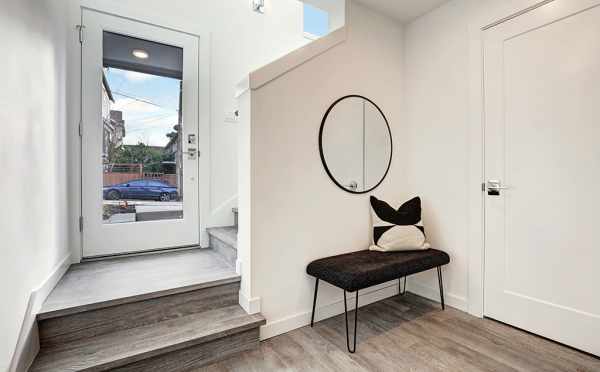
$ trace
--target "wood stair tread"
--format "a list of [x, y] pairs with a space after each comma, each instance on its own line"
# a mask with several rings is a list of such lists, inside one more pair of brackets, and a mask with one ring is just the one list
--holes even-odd
[[238, 231], [237, 227], [233, 226], [227, 226], [223, 227], [215, 227], [207, 229], [208, 234], [220, 240], [229, 245], [235, 249], [237, 249], [237, 237]]
[[49, 319], [62, 316], [74, 314], [87, 311], [100, 309], [118, 305], [141, 301], [165, 296], [175, 294], [188, 292], [200, 289], [212, 287], [241, 281], [241, 276], [237, 275], [227, 275], [217, 279], [209, 280], [199, 283], [183, 286], [171, 288], [167, 288], [150, 292], [141, 292], [137, 294], [129, 296], [110, 298], [93, 302], [83, 302], [79, 304], [70, 306], [44, 306], [37, 316], [37, 320]]
[[258, 327], [266, 323], [261, 314], [248, 315], [238, 304], [201, 313], [194, 314], [153, 324], [62, 344], [41, 350], [30, 371], [82, 371], [89, 370], [100, 371], [118, 367], [142, 360], [201, 344]]
[[221, 259], [219, 255], [211, 250], [197, 249], [184, 252], [173, 252], [156, 255], [122, 258], [104, 261], [83, 263], [71, 266], [45, 302], [37, 319], [46, 319], [128, 303], [206, 288], [240, 281], [240, 277], [231, 266]]

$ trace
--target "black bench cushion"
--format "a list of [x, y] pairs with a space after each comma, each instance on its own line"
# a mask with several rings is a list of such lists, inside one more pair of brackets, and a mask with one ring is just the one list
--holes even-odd
[[444, 265], [450, 262], [449, 256], [443, 251], [432, 249], [418, 251], [386, 252], [371, 251], [366, 250], [324, 258], [311, 262], [307, 267], [308, 274], [350, 292], [358, 290]]

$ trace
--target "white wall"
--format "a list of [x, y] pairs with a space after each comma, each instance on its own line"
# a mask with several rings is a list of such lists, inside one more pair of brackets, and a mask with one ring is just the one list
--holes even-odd
[[[444, 273], [448, 304], [465, 309], [468, 295], [468, 213], [469, 117], [468, 113], [469, 63], [468, 9], [467, 1], [459, 0], [449, 3], [418, 19], [405, 28], [405, 135], [401, 139], [402, 159], [406, 167], [404, 186], [406, 192], [421, 195], [423, 203], [423, 217], [428, 237], [434, 247], [447, 251], [452, 258]], [[428, 272], [409, 279], [408, 289], [421, 294], [437, 296], [437, 278], [434, 272]]]
[[0, 139], [0, 166], [3, 176], [0, 186], [0, 193], [4, 196], [0, 213], [0, 294], [2, 298], [0, 308], [0, 371], [7, 371], [24, 319], [27, 327], [32, 326], [32, 319], [25, 319], [32, 292], [41, 287], [68, 256], [68, 210], [69, 196], [67, 192], [67, 113], [66, 108], [67, 42], [66, 1], [8, 0], [3, 2], [0, 17], [0, 44], [4, 53], [0, 63], [0, 69], [3, 73], [0, 94], [0, 121], [2, 128]]
[[[370, 238], [368, 195], [354, 196], [339, 190], [327, 177], [321, 165], [318, 153], [318, 129], [322, 115], [333, 100], [348, 93], [363, 94], [377, 102], [389, 119], [394, 138], [394, 157], [389, 177], [373, 194], [399, 202], [419, 194], [423, 200], [425, 228], [433, 245], [448, 252], [453, 260], [444, 270], [446, 300], [449, 305], [481, 316], [483, 307], [481, 281], [481, 142], [481, 123], [477, 112], [479, 80], [480, 28], [535, 4], [538, 0], [453, 0], [402, 28], [385, 17], [352, 2], [349, 12], [347, 41], [252, 92], [252, 154], [254, 166], [252, 177], [251, 284], [249, 297], [261, 300], [261, 311], [269, 321], [262, 331], [262, 337], [268, 337], [307, 324], [310, 318], [314, 280], [305, 275], [306, 264], [315, 258], [367, 248]], [[343, 309], [340, 291], [325, 284], [319, 295], [317, 318], [334, 315]], [[409, 278], [408, 290], [438, 301], [439, 295], [435, 273], [430, 272]], [[396, 289], [388, 284], [365, 291], [364, 303], [392, 294]]]
[[[406, 173], [406, 192], [422, 195], [424, 204], [424, 220], [427, 233], [434, 246], [450, 252], [452, 261], [445, 271], [444, 277], [449, 304], [477, 315], [483, 315], [482, 261], [483, 253], [481, 183], [483, 179], [482, 169], [481, 76], [481, 28], [503, 19], [536, 4], [542, 0], [453, 0], [408, 24], [405, 29], [405, 114], [406, 136], [402, 138]], [[424, 273], [409, 281], [408, 289], [431, 298], [437, 298], [437, 283], [433, 273]]]
[[[348, 12], [348, 36], [346, 41], [252, 92], [252, 209], [251, 296], [261, 298], [261, 311], [269, 323], [262, 331], [263, 338], [304, 325], [309, 322], [314, 280], [305, 274], [306, 265], [312, 260], [326, 256], [368, 248], [370, 240], [370, 216], [369, 195], [353, 195], [339, 189], [328, 177], [321, 163], [318, 147], [318, 134], [322, 117], [331, 103], [341, 96], [354, 93], [369, 97], [380, 106], [387, 116], [396, 142], [405, 135], [402, 117], [402, 29], [395, 22], [358, 4], [351, 3]], [[375, 193], [391, 200], [401, 200], [404, 177], [398, 151], [389, 176]], [[319, 296], [319, 318], [342, 310], [342, 291], [323, 284]]]

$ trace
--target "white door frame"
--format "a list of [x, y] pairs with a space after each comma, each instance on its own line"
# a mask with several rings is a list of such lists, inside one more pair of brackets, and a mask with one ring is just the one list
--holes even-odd
[[[210, 33], [195, 33], [150, 22], [145, 20], [132, 17], [128, 17], [87, 6], [79, 6], [76, 15], [71, 13], [71, 18], [77, 25], [81, 24], [81, 19], [84, 9], [173, 31], [193, 36], [199, 38], [198, 47], [198, 149], [200, 155], [198, 159], [198, 180], [199, 238], [201, 247], [208, 247], [209, 239], [206, 230], [210, 214], [210, 122], [211, 118], [210, 111], [210, 53], [211, 37]], [[83, 153], [82, 138], [78, 135], [80, 123], [82, 122], [82, 74], [81, 65], [82, 45], [78, 43], [78, 37], [74, 37], [73, 51], [70, 54], [73, 66], [77, 66], [79, 70], [71, 86], [72, 91], [71, 95], [72, 101], [78, 103], [78, 109], [71, 109], [71, 116], [79, 118], [71, 123], [76, 139], [72, 142], [76, 145], [71, 147], [72, 153], [77, 155], [72, 160], [73, 175], [77, 180], [77, 192], [72, 194], [73, 211], [79, 216], [83, 216], [82, 191], [82, 163]], [[72, 228], [71, 241], [72, 247], [72, 262], [80, 262], [83, 257], [83, 234], [79, 223], [74, 223]], [[79, 86], [75, 89], [75, 84]], [[200, 182], [203, 178], [205, 182]], [[85, 39], [85, 30], [83, 32]]]
[[471, 9], [469, 29], [469, 106], [469, 160], [468, 193], [469, 197], [468, 214], [469, 218], [468, 247], [468, 312], [472, 315], [479, 317], [484, 317], [484, 304], [485, 236], [484, 231], [485, 199], [482, 185], [485, 181], [484, 163], [485, 153], [484, 130], [484, 86], [483, 35], [486, 30], [499, 24], [547, 4], [555, 0], [501, 0], [493, 2], [487, 2], [476, 9]]

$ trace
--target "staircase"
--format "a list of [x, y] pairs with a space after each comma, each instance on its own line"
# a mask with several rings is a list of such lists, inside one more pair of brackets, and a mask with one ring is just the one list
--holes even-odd
[[[259, 340], [259, 327], [266, 322], [260, 314], [248, 315], [238, 304], [240, 278], [235, 272], [228, 258], [218, 249], [193, 249], [193, 250], [123, 258], [72, 265], [48, 298], [37, 318], [41, 350], [29, 371], [185, 371], [208, 365], [239, 352], [257, 348]], [[227, 235], [221, 237], [230, 243]]]
[[232, 212], [234, 215], [234, 226], [219, 227], [215, 227], [207, 229], [208, 235], [209, 233], [210, 242], [209, 242], [211, 249], [218, 253], [231, 265], [235, 267], [237, 258], [237, 245], [238, 223], [238, 209], [233, 207]]

